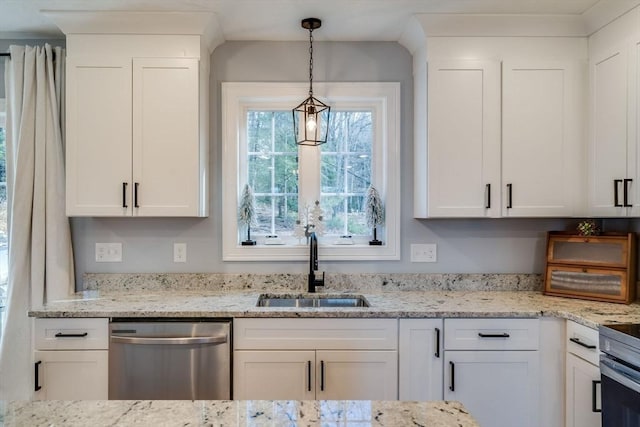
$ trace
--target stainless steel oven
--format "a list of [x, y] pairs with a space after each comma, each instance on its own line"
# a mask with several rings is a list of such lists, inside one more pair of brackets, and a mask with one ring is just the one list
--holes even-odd
[[599, 328], [600, 338], [600, 349], [603, 353], [600, 358], [602, 411], [602, 427], [640, 427], [640, 325], [606, 325]]
[[180, 400], [215, 400], [231, 398], [231, 320], [219, 321], [193, 319], [189, 321], [168, 319], [141, 322], [134, 319], [114, 319], [110, 325], [109, 374], [109, 399], [136, 400], [159, 400], [163, 399]]

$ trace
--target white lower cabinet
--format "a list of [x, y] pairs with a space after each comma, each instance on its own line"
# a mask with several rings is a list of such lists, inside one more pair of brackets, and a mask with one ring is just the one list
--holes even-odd
[[399, 400], [411, 401], [441, 400], [443, 396], [443, 319], [399, 319]]
[[108, 400], [108, 319], [92, 318], [88, 319], [74, 318], [52, 319], [34, 319], [34, 346], [35, 382], [33, 399], [38, 400]]
[[565, 390], [566, 406], [566, 427], [601, 427], [601, 393], [599, 361], [598, 331], [571, 321], [567, 321], [567, 341]]
[[35, 359], [37, 376], [34, 396], [34, 400], [108, 400], [108, 350], [93, 351], [79, 350], [70, 351], [35, 351]]
[[445, 319], [444, 386], [444, 399], [461, 401], [481, 426], [500, 427], [538, 427], [538, 396], [540, 369], [538, 348], [538, 319]]
[[566, 427], [601, 427], [600, 371], [598, 366], [593, 365], [578, 357], [572, 354], [568, 354], [566, 361]]
[[393, 319], [235, 319], [234, 324], [234, 367], [233, 372], [234, 386], [233, 399], [284, 400], [322, 399], [327, 400], [343, 399], [350, 400], [395, 400], [398, 396], [397, 320]]

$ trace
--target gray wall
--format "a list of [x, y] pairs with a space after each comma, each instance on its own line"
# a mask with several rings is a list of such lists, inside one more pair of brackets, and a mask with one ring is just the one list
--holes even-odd
[[[43, 45], [47, 42], [53, 46], [58, 46], [65, 47], [65, 40], [63, 39], [0, 39], [0, 52], [8, 52], [9, 46], [12, 45], [31, 45], [29, 46]], [[5, 96], [4, 76], [5, 74], [4, 60], [0, 60], [0, 98], [4, 98]]]
[[[401, 231], [402, 257], [401, 261], [373, 262], [321, 262], [321, 269], [328, 272], [511, 272], [524, 273], [541, 272], [543, 268], [544, 234], [546, 230], [561, 230], [575, 225], [575, 220], [550, 219], [538, 220], [514, 219], [480, 220], [416, 220], [412, 218], [413, 166], [412, 57], [401, 45], [391, 42], [365, 42], [353, 43], [315, 43], [314, 79], [318, 81], [392, 81], [401, 83], [402, 93], [401, 155], [402, 217]], [[211, 160], [211, 208], [209, 217], [201, 219], [132, 219], [76, 218], [72, 220], [77, 276], [87, 272], [304, 272], [308, 264], [303, 262], [223, 262], [221, 252], [221, 189], [223, 184], [221, 173], [220, 84], [224, 81], [307, 81], [308, 44], [302, 42], [227, 42], [217, 48], [211, 56]], [[123, 263], [94, 263], [94, 246], [96, 242], [123, 242]], [[438, 262], [431, 264], [409, 262], [410, 243], [438, 243]], [[172, 263], [173, 242], [187, 242], [188, 262], [183, 264]]]

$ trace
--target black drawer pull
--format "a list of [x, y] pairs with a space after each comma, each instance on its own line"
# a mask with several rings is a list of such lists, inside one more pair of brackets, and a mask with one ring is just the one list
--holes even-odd
[[450, 391], [454, 392], [455, 390], [455, 366], [454, 362], [451, 361], [449, 362], [450, 366], [450, 383], [449, 387]]
[[506, 208], [510, 210], [513, 206], [513, 202], [512, 198], [513, 194], [513, 184], [510, 183], [506, 185], [507, 189], [507, 204]]
[[573, 337], [568, 340], [572, 342], [573, 342], [585, 348], [590, 349], [595, 349], [596, 347], [596, 345], [588, 344], [583, 343], [579, 338], [575, 338]]
[[440, 330], [439, 328], [435, 328], [435, 352], [434, 356], [437, 358], [440, 358]]
[[601, 380], [592, 380], [592, 412], [596, 413], [601, 412], [602, 412], [602, 408], [598, 409], [597, 406], [597, 397], [596, 399], [597, 393], [597, 385], [601, 384]]
[[70, 337], [77, 338], [82, 338], [88, 336], [88, 332], [80, 333], [69, 333], [71, 334], [62, 333], [58, 332], [60, 333], [56, 333], [55, 336], [57, 338], [66, 338]]
[[320, 381], [321, 379], [320, 386], [320, 390], [323, 391], [324, 391], [325, 383], [325, 372], [324, 361], [321, 361], [320, 364], [320, 369], [321, 371], [320, 375], [321, 375]]
[[482, 338], [508, 338], [511, 336], [507, 333], [495, 334], [490, 334], [478, 333], [478, 336]]
[[35, 383], [35, 391], [39, 391], [42, 387], [39, 384], [39, 365], [43, 362], [39, 361], [37, 363], [36, 361], [34, 365]]
[[311, 371], [312, 367], [311, 365], [311, 361], [307, 361], [307, 374], [308, 390], [310, 393], [311, 389]]

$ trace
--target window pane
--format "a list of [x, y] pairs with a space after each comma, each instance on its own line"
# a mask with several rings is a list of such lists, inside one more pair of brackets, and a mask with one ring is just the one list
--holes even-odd
[[373, 142], [372, 125], [372, 111], [336, 111], [333, 117], [330, 132], [330, 141], [322, 146], [321, 173], [321, 194], [322, 206], [325, 212], [327, 234], [350, 235], [367, 235], [369, 231], [366, 226], [365, 211], [365, 200], [367, 188], [371, 182], [371, 158]]
[[298, 168], [297, 147], [293, 138], [291, 111], [248, 111], [247, 116], [247, 140], [248, 151], [247, 155], [248, 183], [253, 188], [256, 200], [257, 224], [252, 228], [256, 234], [279, 235], [287, 235], [292, 233], [298, 213]]

